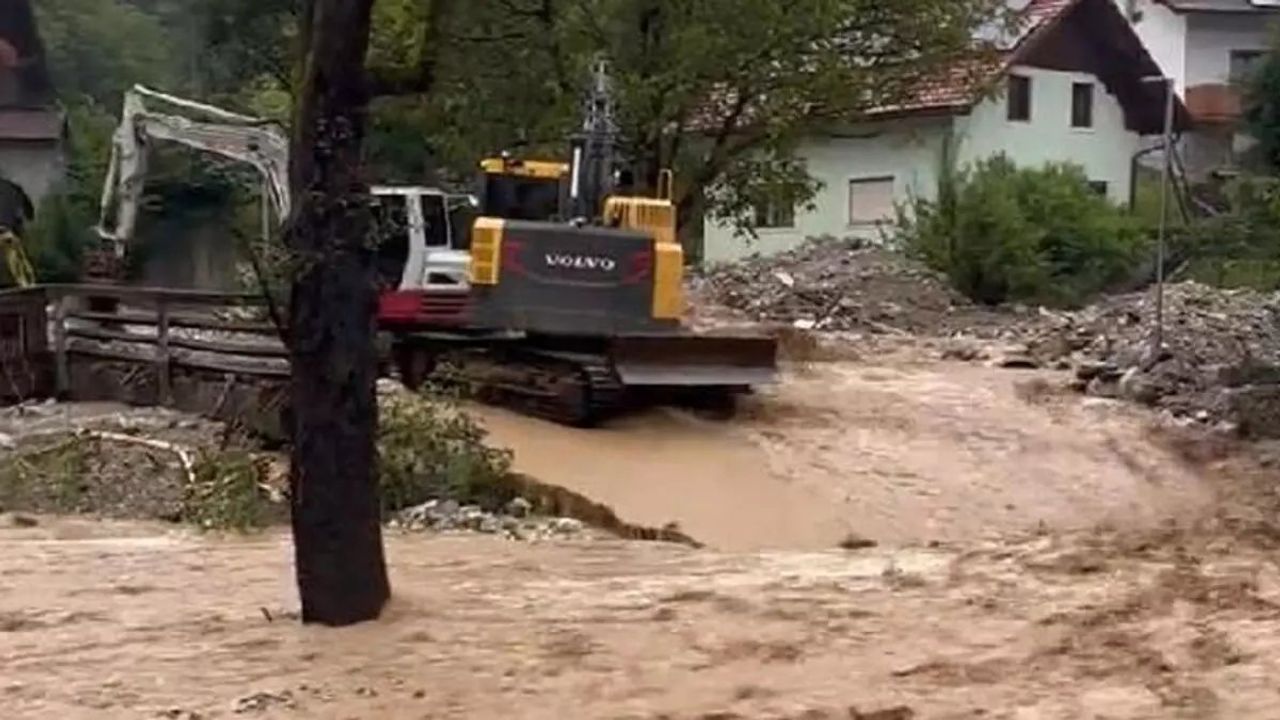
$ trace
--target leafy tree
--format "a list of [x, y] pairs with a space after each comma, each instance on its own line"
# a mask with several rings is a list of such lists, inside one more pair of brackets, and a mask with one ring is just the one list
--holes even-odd
[[600, 53], [611, 59], [617, 85], [627, 152], [649, 185], [661, 167], [676, 168], [681, 219], [692, 220], [705, 199], [713, 216], [746, 227], [752, 199], [763, 192], [800, 200], [811, 196], [815, 187], [792, 153], [797, 141], [815, 130], [852, 120], [867, 110], [901, 101], [926, 77], [983, 53], [973, 39], [979, 26], [1006, 19], [1003, 0], [798, 0], [788, 3], [766, 0], [504, 0], [492, 3], [471, 3], [449, 16], [437, 80], [439, 89], [436, 119], [444, 133], [446, 159], [472, 158], [520, 140], [532, 151], [561, 147], [564, 135], [573, 128], [589, 62]]

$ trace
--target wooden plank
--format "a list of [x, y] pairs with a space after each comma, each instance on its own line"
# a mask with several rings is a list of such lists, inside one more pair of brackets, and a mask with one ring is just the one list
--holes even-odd
[[156, 347], [156, 367], [158, 382], [159, 402], [166, 407], [171, 401], [171, 365], [169, 327], [170, 323], [169, 306], [165, 301], [161, 300], [158, 304], [157, 340]]
[[249, 344], [214, 341], [176, 336], [169, 338], [169, 347], [220, 354], [285, 359], [287, 355], [286, 348], [282, 345]]
[[208, 305], [261, 305], [266, 302], [260, 295], [249, 293], [232, 293], [212, 291], [155, 287], [142, 287], [115, 285], [55, 284], [41, 286], [42, 290], [49, 293], [51, 297], [103, 297], [150, 304], [162, 300], [177, 304]]
[[108, 342], [124, 342], [148, 344], [154, 344], [158, 341], [156, 336], [95, 328], [75, 327], [68, 327], [65, 332], [68, 337], [80, 338]]
[[216, 360], [207, 360], [176, 356], [172, 363], [177, 367], [254, 376], [276, 378], [289, 378], [291, 373], [289, 368], [280, 368], [265, 366], [256, 366]]
[[[203, 329], [239, 333], [270, 335], [274, 336], [278, 334], [274, 324], [262, 322], [225, 320], [178, 313], [170, 313], [169, 324], [171, 328]], [[137, 312], [109, 313], [78, 311], [69, 314], [72, 318], [121, 324], [156, 325], [159, 319], [157, 314]]]
[[67, 309], [65, 300], [60, 299], [56, 301], [54, 325], [55, 345], [55, 391], [57, 396], [62, 397], [66, 396], [70, 390], [70, 374], [67, 353], [68, 340], [66, 322]]

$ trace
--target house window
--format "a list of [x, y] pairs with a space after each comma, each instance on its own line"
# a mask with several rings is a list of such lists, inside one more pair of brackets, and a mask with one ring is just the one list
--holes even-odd
[[1010, 121], [1028, 122], [1031, 118], [1031, 81], [1028, 77], [1013, 75], [1008, 77], [1007, 108], [1007, 116]]
[[849, 182], [849, 225], [863, 225], [876, 224], [893, 219], [895, 213], [894, 198], [894, 179], [891, 177], [858, 178]]
[[1075, 128], [1092, 128], [1093, 126], [1094, 85], [1090, 83], [1073, 83], [1072, 90], [1072, 106], [1071, 125]]
[[793, 228], [795, 224], [795, 208], [793, 204], [774, 200], [768, 200], [757, 204], [754, 209], [755, 223], [756, 228]]
[[1230, 81], [1234, 83], [1244, 82], [1255, 72], [1265, 55], [1264, 51], [1248, 50], [1234, 50], [1230, 52], [1229, 69]]
[[1105, 181], [1089, 181], [1088, 186], [1092, 191], [1100, 196], [1105, 197], [1108, 195], [1108, 183]]

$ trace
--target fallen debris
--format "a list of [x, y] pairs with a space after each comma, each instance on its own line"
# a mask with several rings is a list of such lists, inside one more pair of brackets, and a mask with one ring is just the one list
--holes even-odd
[[[433, 500], [401, 511], [387, 523], [390, 528], [414, 532], [476, 532], [518, 541], [533, 541], [581, 538], [588, 534], [584, 523], [573, 518], [528, 516], [529, 503], [512, 501], [502, 513], [488, 512], [475, 505], [463, 505], [451, 500]], [[524, 513], [517, 515], [513, 510]]]
[[1223, 290], [1188, 281], [1166, 287], [1163, 342], [1157, 350], [1154, 345], [1155, 298], [1151, 292], [1110, 297], [1078, 312], [1044, 313], [1024, 331], [1028, 354], [1044, 364], [1064, 362], [1075, 370], [1076, 388], [1092, 396], [1121, 399], [1163, 409], [1178, 417], [1252, 436], [1280, 437], [1280, 293], [1263, 293], [1250, 290]]
[[741, 261], [714, 266], [692, 281], [694, 295], [701, 306], [724, 306], [760, 322], [785, 325], [804, 330], [835, 331], [863, 331], [875, 334], [898, 336], [908, 334], [944, 335], [980, 324], [978, 318], [999, 315], [993, 311], [977, 307], [953, 289], [941, 275], [891, 250], [854, 238], [813, 237], [791, 251], [769, 256], [753, 255]]

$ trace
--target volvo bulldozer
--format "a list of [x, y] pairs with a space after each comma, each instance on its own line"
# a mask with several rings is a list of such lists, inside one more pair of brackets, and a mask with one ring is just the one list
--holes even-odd
[[[765, 335], [700, 335], [683, 329], [683, 252], [678, 242], [668, 173], [656, 198], [616, 193], [616, 132], [606, 70], [598, 67], [580, 133], [572, 139], [569, 161], [522, 161], [505, 156], [481, 162], [477, 193], [451, 193], [430, 187], [376, 186], [370, 189], [380, 238], [375, 263], [381, 288], [377, 327], [387, 337], [393, 366], [407, 385], [417, 386], [431, 377], [467, 386], [475, 396], [569, 425], [593, 425], [635, 402], [674, 398], [721, 404], [753, 386], [775, 380], [775, 342]], [[279, 223], [289, 218], [288, 143], [281, 127], [269, 122], [137, 87], [128, 92], [103, 194], [101, 232], [108, 265], [118, 268], [134, 232], [145, 174], [147, 144], [153, 140], [168, 140], [253, 165], [261, 176], [265, 201]]]

